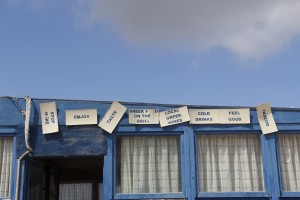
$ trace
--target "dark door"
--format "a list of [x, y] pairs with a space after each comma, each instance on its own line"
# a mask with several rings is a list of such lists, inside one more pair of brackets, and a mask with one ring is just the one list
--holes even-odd
[[59, 157], [53, 158], [49, 157], [41, 158], [31, 158], [29, 165], [29, 188], [28, 199], [33, 200], [66, 200], [71, 199], [75, 200], [79, 199], [92, 200], [97, 200], [102, 199], [102, 185], [103, 157], [96, 156], [88, 157], [80, 157]]

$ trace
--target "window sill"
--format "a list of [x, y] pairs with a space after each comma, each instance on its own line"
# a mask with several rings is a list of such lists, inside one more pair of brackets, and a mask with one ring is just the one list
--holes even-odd
[[281, 197], [300, 197], [300, 192], [288, 192], [286, 191], [281, 193]]
[[269, 198], [269, 195], [265, 192], [199, 192], [198, 195], [198, 197], [203, 198], [208, 198], [225, 197], [253, 197], [251, 198], [256, 197]]
[[166, 199], [171, 198], [186, 198], [184, 194], [182, 193], [136, 193], [134, 194], [118, 194], [114, 195], [114, 199], [151, 199], [158, 198], [162, 199], [162, 198]]

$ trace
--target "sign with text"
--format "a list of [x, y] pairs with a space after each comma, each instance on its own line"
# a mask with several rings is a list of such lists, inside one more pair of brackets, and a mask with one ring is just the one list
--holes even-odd
[[130, 109], [128, 110], [129, 118], [129, 124], [159, 124], [159, 110], [157, 109]]
[[159, 113], [159, 119], [161, 127], [163, 127], [177, 124], [189, 121], [190, 119], [188, 110], [187, 106], [183, 106], [183, 107], [171, 109], [172, 110], [167, 110]]
[[190, 124], [219, 124], [220, 122], [220, 110], [218, 109], [189, 109], [190, 119]]
[[59, 128], [58, 121], [57, 113], [56, 102], [50, 102], [46, 103], [40, 103], [40, 112], [42, 124], [42, 130], [43, 134], [46, 134], [59, 132]]
[[112, 133], [115, 128], [119, 122], [126, 111], [127, 108], [118, 102], [116, 101], [112, 103], [112, 104], [106, 113], [103, 118], [98, 125], [99, 127], [103, 129], [109, 133]]
[[250, 122], [250, 109], [248, 108], [243, 108], [241, 109], [220, 109], [220, 124], [249, 124]]
[[97, 109], [83, 109], [79, 110], [67, 110], [65, 111], [66, 119], [66, 125], [86, 125], [97, 124]]
[[279, 131], [278, 130], [276, 124], [271, 111], [271, 105], [268, 103], [259, 105], [256, 107], [258, 120], [263, 134], [267, 134], [275, 132]]

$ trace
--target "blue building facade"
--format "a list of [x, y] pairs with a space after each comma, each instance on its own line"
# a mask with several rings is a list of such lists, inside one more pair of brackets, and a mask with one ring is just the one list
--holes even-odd
[[[129, 124], [128, 109], [156, 109], [161, 112], [182, 107], [182, 105], [174, 105], [120, 102], [127, 110], [111, 133], [109, 133], [98, 126], [99, 121], [103, 119], [113, 102], [73, 100], [49, 99], [32, 99], [24, 98], [0, 97], [0, 152], [1, 172], [0, 199], [43, 199], [47, 200], [64, 199], [190, 199], [300, 199], [300, 109], [292, 108], [271, 108], [278, 129], [276, 133], [262, 134], [255, 107], [249, 109], [250, 122], [246, 124], [193, 124], [185, 122], [163, 127], [159, 124]], [[40, 103], [56, 102], [59, 129], [58, 133], [43, 134]], [[97, 124], [83, 125], [66, 125], [66, 110], [97, 109]], [[188, 109], [241, 109], [241, 107], [227, 107], [187, 105]], [[31, 106], [28, 111], [28, 101]]]

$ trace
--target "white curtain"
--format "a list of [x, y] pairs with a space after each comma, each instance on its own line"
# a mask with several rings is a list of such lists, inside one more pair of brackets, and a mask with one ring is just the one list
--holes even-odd
[[179, 137], [173, 136], [144, 136], [140, 137], [121, 137], [121, 193], [163, 193], [180, 192], [181, 190], [180, 154], [180, 143]]
[[76, 183], [72, 184], [60, 184], [59, 187], [59, 200], [92, 200], [92, 183]]
[[300, 134], [290, 134], [286, 135], [280, 134], [282, 135], [278, 135], [279, 144], [280, 156], [280, 167], [282, 182], [283, 191], [300, 191]]
[[98, 185], [98, 200], [102, 200], [103, 190], [103, 185], [104, 184], [100, 183]]
[[232, 135], [226, 135], [202, 135], [198, 136], [198, 168], [200, 183], [200, 192], [243, 192], [262, 191], [264, 190], [263, 177], [262, 162], [260, 138], [259, 135], [248, 134]]
[[9, 197], [10, 195], [11, 176], [12, 158], [12, 149], [13, 139], [11, 138], [0, 138], [0, 173], [1, 171], [0, 180], [0, 197]]

